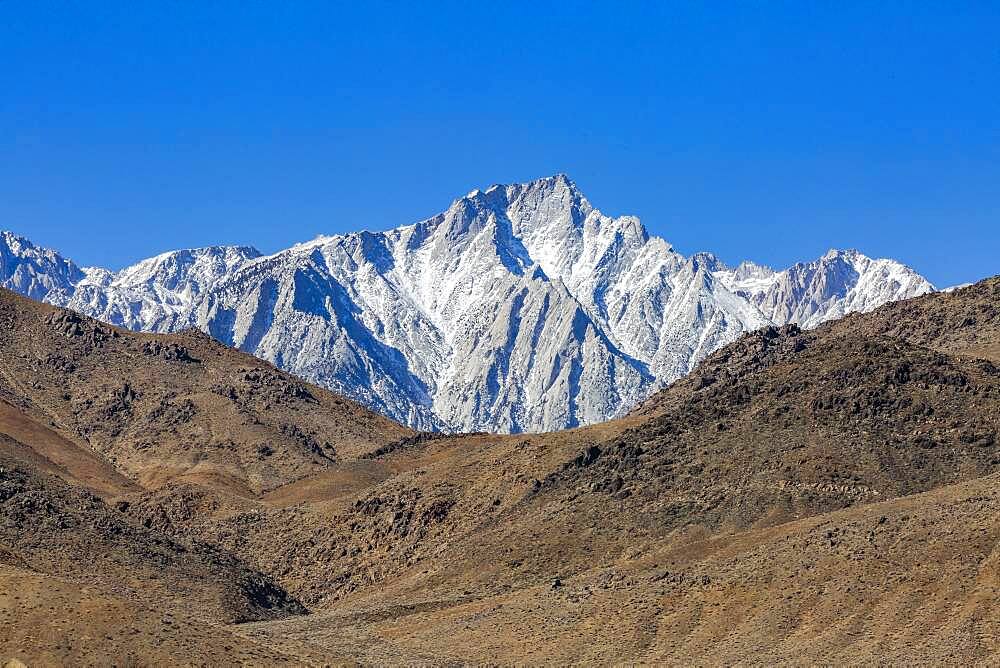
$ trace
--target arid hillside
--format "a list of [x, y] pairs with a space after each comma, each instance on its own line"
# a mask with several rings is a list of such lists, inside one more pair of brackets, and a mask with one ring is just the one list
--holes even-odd
[[[305, 608], [271, 579], [214, 546], [173, 538], [133, 523], [94, 494], [5, 453], [0, 455], [0, 658], [18, 657], [29, 665], [142, 664], [164, 662], [189, 663], [201, 656], [223, 662], [235, 659], [282, 660], [282, 654], [229, 638], [228, 624], [305, 614]], [[0, 451], [11, 444], [9, 437], [0, 436]]]
[[[443, 565], [432, 578], [415, 569], [348, 605], [274, 623], [245, 625], [240, 632], [260, 642], [308, 648], [334, 655], [356, 657], [365, 664], [510, 665], [852, 665], [995, 665], [1000, 655], [1000, 522], [1000, 480], [993, 476], [891, 501], [865, 505], [747, 532], [712, 534], [695, 526], [659, 541], [636, 540], [631, 547], [612, 555], [593, 554], [594, 567], [572, 571], [553, 558], [550, 569], [563, 576], [483, 596], [484, 585], [443, 584], [455, 578]], [[469, 554], [466, 562], [488, 565], [488, 558]]]
[[[101, 456], [127, 478], [148, 489], [170, 480], [186, 480], [250, 496], [328, 468], [341, 459], [352, 457], [413, 433], [409, 430], [346, 399], [300, 381], [266, 363], [223, 346], [195, 330], [167, 336], [139, 334], [32, 301], [4, 290], [0, 292], [0, 317], [6, 326], [0, 330], [0, 400], [34, 416], [64, 439]], [[49, 439], [39, 438], [40, 448]]]
[[226, 348], [195, 332], [169, 336], [138, 335], [0, 291], [0, 472], [0, 662], [19, 655], [30, 665], [140, 664], [167, 663], [288, 662], [287, 654], [240, 639], [227, 629], [228, 624], [304, 614], [307, 610], [274, 580], [218, 546], [162, 533], [152, 526], [130, 521], [126, 497], [176, 481], [197, 481], [197, 489], [225, 495], [241, 507], [257, 498], [260, 492], [309, 475], [409, 436], [412, 432], [345, 399], [303, 383], [251, 357]]
[[873, 313], [862, 316], [852, 315], [831, 324], [832, 328], [867, 336], [886, 335], [943, 351], [1000, 361], [1000, 277], [994, 277], [950, 293], [937, 293], [909, 300], [887, 304]]
[[[295, 663], [432, 664], [823, 664], [922, 663], [990, 665], [1000, 660], [998, 541], [1000, 537], [1000, 372], [991, 353], [1000, 333], [995, 310], [1000, 282], [993, 279], [954, 293], [931, 295], [804, 331], [793, 326], [756, 331], [709, 357], [689, 376], [645, 402], [626, 418], [577, 430], [526, 436], [416, 434], [193, 333], [170, 337], [133, 335], [14, 297], [4, 310], [28, 337], [1, 337], [5, 409], [0, 418], [11, 468], [58, 509], [69, 495], [97, 519], [72, 524], [71, 554], [97, 540], [84, 525], [117, 527], [102, 544], [136, 555], [135, 563], [98, 559], [89, 575], [65, 567], [43, 570], [48, 543], [32, 543], [10, 526], [0, 542], [11, 568], [54, 577], [37, 585], [57, 589], [78, 609], [88, 600], [78, 587], [87, 585], [106, 610], [147, 605], [183, 564], [119, 541], [153, 536], [191, 551], [206, 584], [190, 594], [217, 626], [226, 620], [221, 610], [252, 610], [230, 618], [260, 620], [219, 628], [234, 664], [253, 656]], [[253, 572], [274, 585], [275, 612], [219, 607], [217, 600], [233, 601]], [[45, 657], [45, 642], [28, 641], [15, 623], [0, 652], [26, 659]], [[147, 586], [116, 590], [111, 577], [132, 568], [163, 569]], [[218, 644], [199, 635], [180, 662], [216, 655]], [[162, 412], [187, 400], [196, 407], [188, 420], [163, 425]], [[92, 645], [76, 662], [97, 662], [99, 648]], [[311, 614], [292, 615], [298, 602]]]
[[211, 546], [190, 542], [180, 543], [160, 533], [133, 524], [94, 495], [5, 457], [0, 457], [0, 500], [3, 510], [0, 526], [0, 563], [45, 574], [62, 576], [154, 602], [170, 600], [213, 613], [215, 617], [229, 621], [244, 621], [304, 613], [302, 606], [264, 576], [247, 568], [236, 557]]

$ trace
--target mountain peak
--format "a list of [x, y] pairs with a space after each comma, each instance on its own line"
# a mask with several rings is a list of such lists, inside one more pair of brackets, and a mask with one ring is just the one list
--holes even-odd
[[260, 252], [254, 248], [245, 246], [211, 246], [170, 251], [139, 262], [118, 272], [114, 277], [113, 285], [121, 287], [160, 290], [167, 290], [180, 303], [189, 303], [194, 296], [205, 292], [218, 282], [246, 263], [261, 256]]
[[849, 248], [847, 249], [842, 249], [830, 248], [820, 259], [823, 261], [829, 261], [838, 259], [842, 259], [848, 262], [851, 262], [859, 258], [866, 258], [866, 256], [856, 249]]
[[26, 243], [30, 244], [27, 239], [8, 230], [0, 230], [0, 236], [6, 245], [10, 246], [14, 244], [21, 244]]
[[512, 193], [568, 193], [575, 198], [586, 199], [574, 181], [566, 173], [558, 173], [553, 175], [534, 179], [529, 181], [504, 184], [495, 183], [485, 188], [475, 188], [456, 201], [480, 198], [501, 193], [505, 193], [510, 197]]
[[[551, 275], [560, 275], [550, 256], [564, 259], [577, 257], [581, 249], [585, 222], [595, 210], [567, 175], [560, 173], [531, 181], [506, 185], [494, 184], [485, 189], [476, 189], [453, 201], [447, 211], [419, 224], [425, 231], [444, 238], [448, 244], [461, 246], [486, 229], [497, 226], [507, 229], [499, 238], [526, 248], [530, 255]], [[627, 226], [635, 236], [645, 236], [636, 219]], [[424, 242], [430, 238], [427, 234], [411, 237]]]
[[578, 189], [574, 181], [565, 172], [560, 172], [550, 176], [537, 179], [528, 183], [539, 184], [551, 184], [566, 187], [578, 191]]
[[22, 256], [32, 253], [39, 255], [43, 255], [54, 258], [60, 257], [56, 251], [43, 247], [37, 246], [27, 238], [8, 230], [2, 230], [0, 234], [4, 245], [13, 255]]
[[735, 271], [735, 277], [737, 280], [754, 279], [761, 279], [768, 278], [774, 275], [775, 271], [771, 267], [748, 260], [743, 260], [737, 267]]
[[10, 231], [0, 231], [0, 286], [10, 289], [37, 300], [51, 299], [55, 300], [71, 291], [76, 283], [84, 278], [84, 273], [78, 266], [53, 250], [37, 246], [27, 239]]
[[519, 186], [526, 190], [537, 190], [555, 192], [566, 192], [573, 196], [584, 200], [586, 199], [575, 182], [566, 173], [558, 173], [553, 175], [536, 179], [525, 183], [517, 184], [508, 187], [515, 187]]

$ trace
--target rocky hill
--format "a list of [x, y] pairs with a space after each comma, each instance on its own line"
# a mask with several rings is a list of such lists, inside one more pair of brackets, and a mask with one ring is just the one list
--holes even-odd
[[[97, 452], [121, 474], [147, 488], [172, 479], [196, 480], [250, 495], [328, 468], [340, 458], [356, 455], [412, 434], [409, 430], [342, 397], [303, 382], [255, 358], [227, 348], [195, 330], [171, 335], [138, 334], [20, 297], [5, 290], [0, 293], [0, 317], [6, 325], [0, 332], [0, 398], [8, 405], [33, 414], [37, 423], [87, 452]], [[40, 445], [50, 442], [50, 437], [38, 437]]]
[[249, 621], [305, 613], [305, 609], [271, 580], [251, 570], [227, 552], [199, 543], [174, 541], [164, 535], [126, 521], [120, 512], [89, 492], [42, 473], [15, 459], [0, 457], [0, 563], [26, 570], [85, 582], [126, 598], [135, 598], [154, 603], [165, 598], [175, 599], [224, 621]]

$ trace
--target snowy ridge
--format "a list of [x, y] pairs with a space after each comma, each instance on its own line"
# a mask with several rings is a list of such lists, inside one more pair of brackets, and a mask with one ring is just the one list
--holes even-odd
[[72, 294], [75, 285], [85, 278], [85, 272], [72, 262], [64, 258], [54, 251], [34, 246], [31, 242], [8, 231], [1, 231], [0, 236], [0, 286], [37, 300], [57, 299], [65, 299]]
[[530, 182], [472, 191], [433, 218], [387, 231], [324, 236], [265, 257], [252, 248], [218, 247], [164, 253], [116, 273], [96, 268], [78, 269], [71, 262], [6, 232], [0, 245], [0, 277], [5, 287], [132, 329], [166, 332], [193, 326], [302, 377], [355, 398], [392, 417], [419, 428], [508, 432], [551, 430], [598, 422], [624, 413], [655, 390], [685, 374], [706, 355], [749, 331], [771, 324], [798, 323], [810, 327], [845, 314], [932, 291], [933, 285], [895, 260], [873, 260], [855, 251], [831, 251], [818, 260], [779, 271], [747, 262], [731, 269], [708, 252], [684, 257], [662, 239], [650, 236], [635, 216], [609, 217], [595, 209], [564, 174]]
[[838, 251], [831, 250], [816, 261], [796, 264], [785, 270], [776, 272], [766, 267], [744, 262], [734, 271], [716, 272], [719, 279], [731, 290], [736, 292], [754, 304], [772, 321], [778, 323], [795, 322], [806, 327], [814, 327], [852, 312], [868, 312], [887, 302], [900, 300], [928, 292], [934, 289], [924, 278], [909, 268], [893, 260], [869, 258], [855, 250]]
[[256, 249], [237, 247], [211, 247], [169, 252], [140, 262], [117, 273], [95, 268], [85, 269], [86, 277], [77, 283], [73, 292], [64, 298], [54, 296], [45, 300], [78, 311], [99, 319], [132, 329], [161, 332], [175, 331], [191, 325], [189, 315], [196, 302], [210, 291], [217, 281], [244, 263], [261, 255]]

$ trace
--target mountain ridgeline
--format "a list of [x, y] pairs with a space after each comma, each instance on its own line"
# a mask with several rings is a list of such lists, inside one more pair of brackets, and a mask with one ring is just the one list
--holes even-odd
[[594, 208], [567, 177], [560, 175], [528, 183], [473, 191], [433, 218], [384, 232], [363, 232], [319, 238], [268, 256], [248, 247], [213, 247], [164, 253], [117, 272], [83, 267], [11, 233], [0, 233], [0, 286], [133, 330], [166, 333], [193, 327], [298, 376], [345, 395], [416, 429], [453, 431], [538, 432], [591, 424], [622, 415], [649, 395], [686, 374], [707, 355], [752, 329], [794, 323], [810, 328], [843, 315], [933, 291], [931, 283], [897, 261], [871, 259], [855, 251], [831, 251], [819, 259], [778, 271], [745, 261], [734, 269], [707, 252], [685, 257], [660, 238], [650, 236], [636, 217], [610, 218]]

